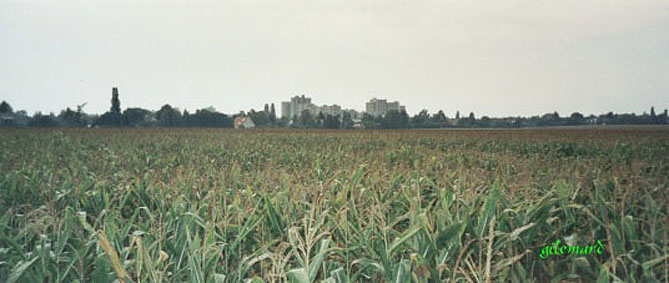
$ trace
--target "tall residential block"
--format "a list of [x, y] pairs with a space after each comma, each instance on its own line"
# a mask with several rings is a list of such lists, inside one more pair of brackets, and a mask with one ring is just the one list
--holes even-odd
[[397, 112], [405, 111], [405, 106], [400, 105], [398, 101], [389, 102], [385, 99], [380, 99], [374, 98], [367, 102], [366, 105], [365, 112], [374, 117], [383, 116], [389, 111], [399, 111]]
[[311, 102], [311, 98], [303, 96], [293, 96], [289, 102], [282, 102], [282, 118], [292, 118], [296, 116], [300, 117], [303, 111], [306, 110], [310, 111], [311, 114], [313, 114], [312, 110], [315, 106]]

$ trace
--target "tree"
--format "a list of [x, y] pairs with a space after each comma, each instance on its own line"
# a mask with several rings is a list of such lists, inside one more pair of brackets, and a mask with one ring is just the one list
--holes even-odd
[[408, 124], [409, 120], [407, 113], [404, 111], [389, 110], [386, 114], [381, 121], [382, 128], [387, 129], [395, 129], [408, 128]]
[[573, 112], [568, 119], [568, 124], [573, 125], [580, 125], [585, 123], [585, 118], [582, 114], [578, 112]]
[[12, 107], [7, 102], [3, 100], [0, 104], [0, 113], [3, 114], [13, 113]]
[[68, 107], [65, 111], [64, 109], [60, 114], [58, 118], [62, 121], [64, 126], [73, 127], [77, 127], [86, 126], [86, 122], [80, 111], [75, 112]]
[[100, 116], [94, 123], [94, 125], [105, 126], [113, 126], [117, 127], [123, 125], [123, 119], [120, 108], [120, 102], [117, 88], [113, 86], [112, 93], [111, 106], [109, 111]]
[[655, 124], [656, 124], [660, 121], [659, 120], [655, 112], [655, 111], [654, 107], [651, 107], [650, 114], [650, 123]]
[[534, 126], [555, 126], [560, 125], [560, 121], [561, 121], [558, 113], [556, 112], [552, 112], [554, 113], [547, 113], [541, 116], [536, 125]]
[[226, 115], [218, 112], [214, 109], [210, 107], [198, 110], [193, 114], [189, 114], [185, 111], [181, 118], [181, 123], [179, 124], [183, 126], [194, 127], [222, 127], [229, 128], [233, 127], [233, 118]]
[[341, 123], [341, 128], [346, 129], [352, 129], [354, 125], [354, 121], [352, 119], [350, 112], [344, 110]]
[[435, 114], [433, 115], [431, 120], [435, 125], [437, 127], [443, 127], [445, 124], [447, 118], [442, 110], [440, 110]]
[[292, 118], [289, 122], [290, 125], [293, 126], [298, 126], [300, 121], [299, 122], [299, 118], [298, 118], [297, 114], [294, 114]]
[[469, 116], [467, 118], [459, 119], [455, 122], [458, 126], [471, 127], [476, 125], [476, 120], [475, 116], [473, 112], [470, 112]]
[[[256, 127], [262, 127], [266, 126], [271, 122], [269, 116], [269, 111], [264, 111], [256, 112], [255, 110], [251, 109], [248, 113], [248, 115], [254, 123]], [[264, 108], [268, 108], [267, 103]]]
[[485, 115], [481, 117], [479, 124], [479, 126], [484, 127], [491, 127], [493, 123], [493, 121], [489, 116], [485, 116]]
[[572, 119], [579, 120], [581, 119], [584, 119], [584, 117], [581, 113], [577, 112], [575, 112], [570, 115], [571, 120]]
[[277, 118], [276, 116], [275, 107], [274, 103], [271, 103], [270, 114], [269, 118], [271, 123], [273, 124], [275, 123]]
[[410, 122], [414, 128], [424, 128], [426, 127], [426, 123], [429, 121], [430, 117], [428, 110], [424, 109], [419, 112], [419, 113], [415, 115], [411, 118]]
[[281, 117], [276, 120], [275, 125], [278, 127], [286, 127], [290, 125], [290, 119], [287, 117]]
[[113, 114], [119, 115], [121, 114], [120, 103], [118, 91], [119, 90], [115, 87], [113, 87], [112, 92], [112, 96], [110, 112]]
[[95, 120], [93, 124], [95, 126], [112, 126], [114, 127], [121, 126], [122, 118], [121, 116], [112, 114], [111, 112], [105, 112], [105, 113], [101, 115], [96, 119]]
[[56, 127], [58, 126], [58, 122], [56, 118], [55, 118], [53, 114], [47, 115], [42, 115], [41, 112], [37, 112], [29, 121], [27, 125], [30, 127]]
[[180, 121], [181, 116], [180, 112], [176, 109], [171, 107], [169, 104], [166, 104], [156, 113], [157, 117], [158, 121], [159, 119], [161, 125], [169, 127], [173, 127], [178, 125]]
[[399, 113], [398, 123], [397, 124], [399, 128], [406, 129], [409, 127], [409, 117], [406, 111], [405, 110], [401, 110]]
[[327, 114], [329, 115], [326, 115], [323, 123], [323, 127], [329, 129], [336, 129], [340, 128], [341, 124], [339, 117], [340, 116], [334, 116]]
[[362, 124], [365, 129], [374, 129], [378, 126], [376, 121], [374, 118], [374, 117], [367, 113], [364, 113], [362, 119]]
[[305, 109], [306, 110], [303, 110], [300, 117], [299, 118], [299, 122], [298, 124], [303, 127], [311, 128], [315, 126], [315, 123], [313, 118], [309, 110]]
[[146, 122], [147, 118], [151, 115], [151, 111], [145, 109], [139, 108], [127, 108], [123, 113], [123, 121], [126, 126], [134, 127], [139, 126]]
[[455, 119], [458, 120], [460, 119], [460, 115], [459, 111], [456, 111], [456, 114]]

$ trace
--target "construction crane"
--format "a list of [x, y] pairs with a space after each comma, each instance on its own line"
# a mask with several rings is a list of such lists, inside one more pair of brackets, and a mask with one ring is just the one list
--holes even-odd
[[84, 106], [85, 107], [87, 104], [87, 102], [82, 103], [84, 104], [77, 105], [77, 112], [81, 113]]

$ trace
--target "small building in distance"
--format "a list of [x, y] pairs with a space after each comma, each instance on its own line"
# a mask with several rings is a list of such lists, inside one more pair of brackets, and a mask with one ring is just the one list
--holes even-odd
[[23, 127], [27, 126], [29, 119], [30, 119], [25, 112], [26, 111], [19, 111], [15, 113], [8, 113], [0, 114], [0, 127]]
[[253, 128], [256, 126], [255, 125], [251, 118], [246, 116], [238, 116], [240, 117], [236, 117], [234, 121], [234, 128], [237, 129], [248, 129]]
[[1, 122], [0, 125], [5, 126], [15, 126], [15, 121], [14, 117], [7, 115], [2, 115], [0, 118]]

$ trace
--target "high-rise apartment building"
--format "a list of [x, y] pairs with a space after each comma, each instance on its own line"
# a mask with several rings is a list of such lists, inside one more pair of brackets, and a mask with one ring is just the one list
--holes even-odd
[[399, 111], [397, 112], [405, 111], [405, 106], [400, 105], [398, 101], [389, 102], [385, 99], [378, 99], [374, 98], [366, 103], [366, 107], [365, 109], [368, 114], [375, 117], [381, 116], [385, 116], [388, 111]]
[[314, 107], [316, 106], [311, 103], [311, 98], [303, 96], [293, 96], [289, 102], [282, 102], [282, 117], [291, 119], [296, 116], [300, 117], [303, 111], [304, 110], [308, 110], [312, 115], [314, 112]]

